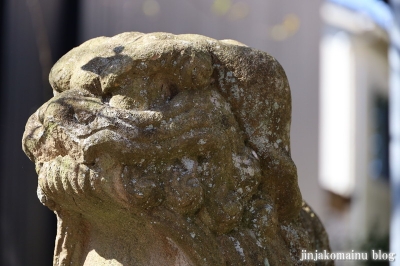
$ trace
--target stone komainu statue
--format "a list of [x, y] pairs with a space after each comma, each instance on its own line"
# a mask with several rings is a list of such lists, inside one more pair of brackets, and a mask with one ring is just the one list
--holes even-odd
[[103, 37], [93, 39], [72, 50], [60, 59], [51, 70], [50, 80], [55, 96], [36, 111], [28, 120], [23, 139], [23, 150], [35, 164], [39, 178], [37, 191], [40, 201], [56, 213], [58, 220], [58, 228], [54, 259], [54, 265], [301, 265], [333, 265], [331, 261], [301, 261], [301, 251], [329, 250], [327, 236], [318, 218], [303, 201], [298, 187], [296, 168], [290, 156], [290, 139], [291, 99], [288, 81], [280, 64], [270, 55], [230, 40], [219, 41], [199, 35], [174, 35], [166, 33], [146, 34], [131, 32], [109, 38]]

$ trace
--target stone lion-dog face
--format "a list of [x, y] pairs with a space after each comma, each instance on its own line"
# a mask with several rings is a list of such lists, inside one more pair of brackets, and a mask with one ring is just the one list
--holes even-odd
[[[197, 265], [206, 258], [214, 258], [216, 265], [234, 259], [222, 254], [233, 246], [240, 260], [253, 255], [252, 263], [273, 261], [274, 248], [269, 249], [264, 257], [248, 254], [235, 241], [240, 238], [253, 249], [263, 250], [277, 231], [278, 222], [289, 223], [299, 218], [302, 203], [297, 184], [296, 169], [290, 157], [289, 134], [291, 105], [289, 87], [284, 72], [278, 63], [269, 55], [232, 41], [218, 41], [198, 35], [186, 35], [126, 33], [110, 38], [101, 37], [91, 40], [76, 48], [59, 60], [50, 73], [50, 81], [56, 95], [29, 118], [24, 136], [23, 149], [35, 163], [39, 178], [38, 195], [41, 202], [56, 212], [60, 218], [63, 211], [80, 214], [86, 229], [93, 220], [105, 220], [103, 212], [112, 213], [118, 210], [134, 220], [149, 224], [163, 224], [158, 229], [175, 249], [185, 255], [180, 265]], [[209, 241], [211, 235], [214, 239], [213, 249], [197, 246], [191, 240]], [[156, 265], [161, 259], [136, 258], [135, 263]], [[57, 256], [56, 246], [55, 265], [75, 260], [70, 256]], [[183, 250], [179, 241], [192, 245], [193, 251]], [[84, 253], [89, 244], [82, 244], [75, 253]], [[89, 255], [81, 255], [80, 261], [87, 263]], [[141, 241], [147, 244], [143, 228]], [[300, 254], [297, 250], [292, 254], [294, 258]], [[62, 233], [59, 228], [59, 238], [63, 239]], [[296, 240], [304, 245], [306, 240]], [[168, 228], [175, 228], [167, 234]]]

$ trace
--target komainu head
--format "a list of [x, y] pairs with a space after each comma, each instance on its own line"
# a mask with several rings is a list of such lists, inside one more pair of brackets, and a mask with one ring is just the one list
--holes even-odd
[[[70, 51], [55, 64], [49, 76], [55, 96], [41, 107], [29, 118], [23, 140], [24, 151], [35, 164], [39, 178], [38, 195], [41, 202], [56, 212], [60, 220], [64, 211], [83, 221], [78, 225], [93, 231], [97, 220], [112, 227], [115, 216], [122, 215], [121, 229], [131, 220], [131, 227], [123, 230], [144, 241], [147, 231], [151, 237], [164, 239], [185, 256], [180, 265], [296, 265], [299, 261], [302, 249], [329, 248], [323, 229], [316, 217], [302, 201], [297, 182], [296, 168], [290, 156], [290, 131], [291, 102], [289, 85], [283, 69], [275, 59], [267, 54], [231, 40], [219, 41], [199, 35], [174, 35], [166, 33], [145, 34], [134, 32], [117, 35], [111, 38], [102, 37], [93, 39]], [[87, 263], [90, 252], [90, 244], [82, 244], [80, 261]], [[137, 265], [157, 265], [147, 258], [137, 258]], [[57, 263], [62, 260], [60, 254]]]

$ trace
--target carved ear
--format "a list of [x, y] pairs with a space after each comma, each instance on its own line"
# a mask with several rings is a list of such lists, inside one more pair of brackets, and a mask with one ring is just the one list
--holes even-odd
[[238, 45], [228, 41], [212, 47], [214, 72], [214, 78], [221, 93], [230, 104], [233, 112], [240, 126], [246, 137], [246, 141], [251, 148], [255, 150], [258, 156], [266, 179], [271, 183], [268, 187], [275, 187], [274, 192], [266, 190], [266, 193], [273, 194], [278, 208], [279, 218], [283, 220], [290, 220], [298, 216], [301, 206], [302, 199], [297, 180], [297, 169], [290, 156], [291, 97], [289, 84], [285, 73], [280, 64], [271, 56], [264, 52]]

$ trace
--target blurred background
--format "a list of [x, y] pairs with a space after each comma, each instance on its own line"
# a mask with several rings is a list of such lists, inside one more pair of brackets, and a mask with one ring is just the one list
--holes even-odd
[[[33, 165], [21, 150], [21, 140], [26, 121], [35, 110], [53, 95], [48, 82], [48, 74], [53, 64], [65, 53], [88, 39], [100, 36], [112, 36], [125, 31], [185, 33], [201, 34], [217, 39], [233, 39], [269, 53], [283, 65], [291, 85], [293, 109], [291, 134], [292, 156], [298, 168], [299, 183], [304, 199], [313, 207], [328, 231], [333, 251], [363, 251], [378, 250], [396, 252], [398, 260], [391, 265], [400, 265], [400, 62], [399, 0], [388, 1], [372, 0], [305, 0], [301, 1], [243, 0], [5, 0], [0, 2], [1, 21], [0, 50], [0, 78], [2, 95], [0, 103], [0, 265], [51, 265], [56, 229], [56, 216], [40, 203], [36, 195], [37, 178]], [[379, 265], [389, 265], [385, 262], [366, 262], [362, 265]], [[337, 265], [357, 265], [357, 262], [337, 262]]]

